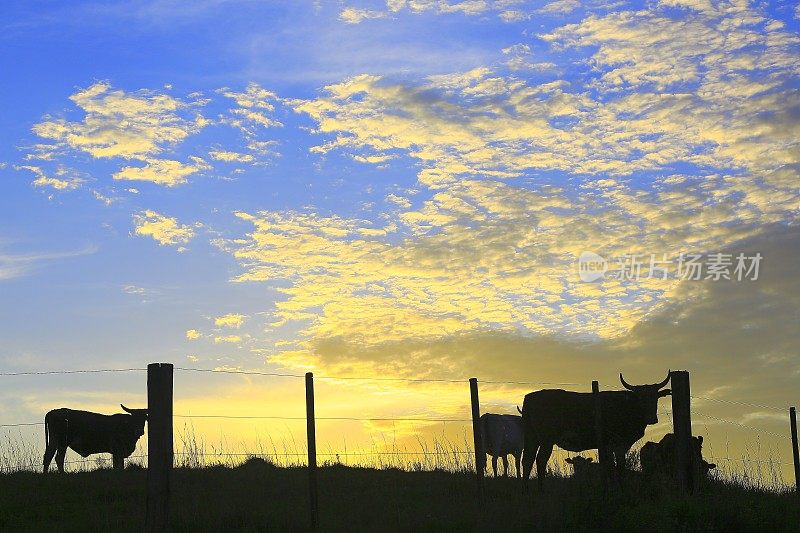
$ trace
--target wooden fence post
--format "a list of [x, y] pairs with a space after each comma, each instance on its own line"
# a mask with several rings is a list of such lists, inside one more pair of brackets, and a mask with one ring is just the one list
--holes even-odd
[[676, 479], [680, 490], [687, 492], [693, 492], [699, 480], [698, 470], [699, 466], [694, 458], [692, 442], [689, 371], [671, 371], [672, 406], [673, 428], [675, 439], [675, 455]]
[[599, 381], [593, 380], [591, 385], [592, 391], [594, 408], [595, 436], [598, 446], [598, 460], [602, 474], [604, 488], [608, 487], [609, 475], [612, 467], [607, 447], [605, 441], [605, 435], [603, 429], [603, 422], [601, 398], [599, 388]]
[[169, 363], [150, 363], [147, 368], [148, 428], [148, 451], [147, 496], [145, 530], [149, 532], [163, 532], [168, 530], [169, 520], [170, 481], [173, 464], [173, 365]]
[[483, 447], [480, 424], [480, 410], [477, 378], [469, 378], [471, 401], [471, 408], [475, 457], [475, 464], [477, 479], [479, 497], [483, 498], [483, 482], [486, 460], [486, 456]]
[[313, 380], [313, 372], [308, 372], [305, 376], [306, 398], [307, 438], [308, 460], [309, 488], [309, 506], [311, 525], [312, 529], [316, 530], [319, 526], [318, 497], [316, 444], [315, 429], [314, 389]]
[[798, 443], [797, 422], [796, 411], [795, 407], [790, 407], [790, 420], [792, 443], [793, 459], [796, 487], [796, 491], [800, 493], [800, 454], [798, 450]]

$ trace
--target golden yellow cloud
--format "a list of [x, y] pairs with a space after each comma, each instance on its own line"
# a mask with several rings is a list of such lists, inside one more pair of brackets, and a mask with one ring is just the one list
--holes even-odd
[[163, 215], [151, 210], [146, 210], [134, 215], [135, 235], [150, 236], [161, 245], [187, 244], [194, 236], [194, 231], [192, 227], [179, 224], [176, 218]]
[[173, 160], [147, 158], [142, 160], [146, 164], [141, 167], [128, 166], [113, 174], [113, 179], [118, 180], [148, 181], [153, 183], [170, 187], [186, 183], [186, 177], [208, 167], [201, 161], [195, 161], [195, 165], [189, 165]]
[[73, 190], [80, 187], [84, 180], [70, 172], [66, 167], [59, 166], [56, 172], [56, 177], [48, 176], [41, 167], [29, 165], [21, 165], [13, 167], [17, 170], [27, 170], [34, 173], [36, 177], [32, 182], [33, 187], [49, 187], [53, 189], [61, 191], [68, 190]]
[[228, 314], [215, 318], [215, 325], [219, 327], [224, 327], [239, 328], [244, 322], [247, 318], [247, 316], [240, 314], [235, 314], [231, 313], [233, 314]]
[[254, 161], [254, 157], [252, 155], [229, 151], [212, 151], [208, 153], [210, 157], [215, 160], [227, 162], [239, 162], [248, 163]]
[[229, 116], [223, 119], [223, 122], [240, 129], [249, 137], [253, 137], [256, 132], [253, 126], [270, 127], [279, 127], [283, 124], [271, 115], [275, 108], [275, 103], [281, 99], [273, 92], [263, 88], [256, 83], [250, 82], [244, 92], [238, 92], [225, 88], [218, 90], [222, 95], [233, 100], [237, 107], [232, 109]]
[[[797, 104], [797, 95], [785, 85], [797, 69], [791, 51], [800, 40], [744, 3], [717, 9], [703, 2], [672, 2], [695, 12], [692, 17], [670, 18], [659, 4], [647, 10], [591, 16], [542, 36], [556, 48], [586, 48], [590, 59], [604, 67], [590, 87], [603, 97], [578, 91], [564, 81], [536, 84], [484, 67], [461, 73], [433, 76], [414, 84], [364, 74], [327, 87], [321, 97], [288, 103], [316, 121], [325, 138], [312, 152], [341, 151], [361, 162], [383, 165], [385, 154], [402, 152], [419, 161], [418, 183], [432, 193], [417, 206], [397, 194], [386, 198], [401, 209], [385, 214], [383, 232], [362, 221], [304, 213], [261, 213], [242, 217], [253, 222], [255, 230], [230, 248], [246, 269], [239, 280], [285, 280], [291, 283], [276, 306], [274, 328], [296, 320], [311, 341], [342, 336], [368, 344], [466, 333], [483, 329], [508, 328], [534, 334], [561, 334], [615, 339], [670, 303], [678, 288], [674, 280], [605, 281], [591, 285], [575, 282], [575, 257], [587, 249], [612, 258], [633, 252], [674, 259], [683, 251], [714, 251], [761, 233], [764, 224], [794, 220], [798, 203], [793, 168], [798, 162], [797, 120], [782, 111]], [[573, 178], [569, 189], [544, 184], [501, 183], [542, 169], [598, 177]], [[631, 173], [668, 167], [678, 163], [732, 170], [628, 179]], [[518, 46], [507, 54], [524, 54], [530, 51]], [[675, 90], [696, 83], [693, 92]]]
[[358, 24], [364, 20], [371, 19], [383, 18], [387, 16], [387, 13], [375, 10], [361, 9], [351, 7], [347, 7], [342, 10], [339, 15], [339, 20], [349, 24]]
[[85, 114], [84, 120], [71, 122], [64, 119], [51, 117], [33, 126], [33, 132], [43, 138], [54, 140], [56, 144], [38, 151], [43, 153], [65, 148], [82, 151], [96, 158], [120, 158], [145, 162], [145, 167], [126, 166], [114, 174], [114, 179], [141, 180], [171, 186], [185, 182], [185, 176], [199, 170], [199, 166], [186, 164], [171, 160], [163, 160], [155, 156], [203, 128], [209, 122], [198, 113], [193, 117], [185, 116], [193, 105], [166, 95], [147, 91], [132, 93], [112, 89], [107, 82], [99, 82], [74, 94], [70, 98]]
[[163, 145], [180, 142], [206, 124], [200, 115], [194, 120], [187, 120], [178, 115], [178, 111], [187, 107], [186, 103], [166, 95], [143, 91], [131, 94], [112, 89], [107, 82], [99, 82], [71, 96], [71, 100], [87, 114], [82, 122], [70, 122], [63, 119], [50, 119], [35, 125], [32, 130], [41, 137], [52, 139], [88, 153], [97, 158], [114, 157], [135, 158], [160, 152]]
[[214, 343], [238, 343], [242, 341], [242, 337], [238, 335], [222, 335], [214, 337]]

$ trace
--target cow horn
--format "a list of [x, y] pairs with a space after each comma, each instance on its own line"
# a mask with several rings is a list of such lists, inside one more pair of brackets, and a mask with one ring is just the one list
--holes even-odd
[[133, 413], [131, 409], [129, 409], [122, 404], [120, 404], [121, 408], [126, 412], [130, 414], [134, 414]]
[[625, 381], [622, 373], [619, 374], [620, 380], [621, 382], [624, 387], [629, 390], [634, 390], [634, 387], [629, 384]]
[[657, 388], [660, 389], [665, 386], [670, 382], [671, 376], [671, 370], [668, 370], [667, 376], [663, 381], [658, 384], [657, 383]]

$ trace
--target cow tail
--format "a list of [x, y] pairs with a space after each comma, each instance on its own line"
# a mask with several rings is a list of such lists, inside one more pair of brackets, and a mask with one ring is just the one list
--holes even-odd
[[48, 418], [49, 417], [45, 416], [44, 431], [45, 429], [45, 436], [46, 450], [49, 446], [49, 427]]

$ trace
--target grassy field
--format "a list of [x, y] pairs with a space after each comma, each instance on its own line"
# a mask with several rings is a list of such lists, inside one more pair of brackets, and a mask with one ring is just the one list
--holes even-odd
[[[777, 493], [744, 487], [740, 484], [710, 481], [698, 497], [681, 497], [662, 485], [647, 484], [633, 473], [623, 489], [605, 495], [589, 483], [555, 476], [548, 478], [544, 491], [523, 492], [517, 480], [487, 478], [485, 502], [478, 504], [474, 474], [465, 472], [382, 470], [331, 465], [319, 470], [321, 530], [336, 531], [578, 531], [594, 530], [659, 531], [800, 531], [800, 500], [795, 493]], [[304, 468], [277, 467], [257, 458], [237, 467], [179, 468], [173, 472], [171, 519], [173, 531], [299, 531], [309, 529], [307, 505], [307, 474]], [[7, 531], [142, 531], [144, 523], [146, 469], [130, 468], [123, 472], [107, 470], [44, 475], [27, 471], [0, 475], [0, 529]]]

